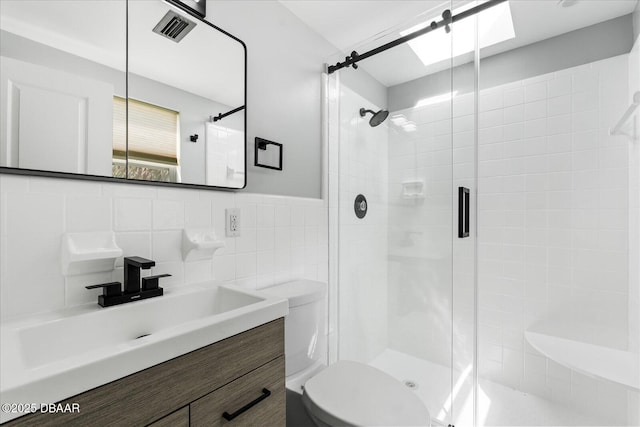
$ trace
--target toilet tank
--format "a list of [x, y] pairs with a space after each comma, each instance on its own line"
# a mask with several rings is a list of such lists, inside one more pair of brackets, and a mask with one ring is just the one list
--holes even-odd
[[325, 327], [326, 323], [326, 283], [309, 280], [297, 280], [265, 288], [260, 291], [269, 295], [289, 299], [289, 313], [285, 318], [285, 346], [286, 376], [295, 374], [313, 365], [326, 355], [326, 344], [327, 340]]

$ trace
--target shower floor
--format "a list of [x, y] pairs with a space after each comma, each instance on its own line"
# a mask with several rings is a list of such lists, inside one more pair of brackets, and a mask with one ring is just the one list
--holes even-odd
[[[608, 425], [606, 421], [582, 414], [540, 397], [522, 392], [487, 380], [480, 379], [478, 422], [478, 426], [547, 426]], [[404, 382], [409, 380], [417, 385], [413, 389], [427, 407], [432, 417], [433, 426], [447, 425], [440, 420], [445, 419], [450, 409], [450, 395], [448, 391], [451, 380], [449, 368], [387, 348], [369, 364]], [[454, 394], [454, 409], [457, 413], [455, 423], [456, 427], [471, 426], [473, 418], [473, 399], [471, 394], [461, 386], [459, 391]]]

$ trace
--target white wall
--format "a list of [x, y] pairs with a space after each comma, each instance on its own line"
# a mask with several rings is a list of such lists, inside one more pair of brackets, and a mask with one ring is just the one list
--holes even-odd
[[[173, 276], [162, 281], [168, 287], [215, 279], [222, 283], [233, 281], [247, 288], [257, 288], [299, 278], [327, 281], [327, 232], [326, 208], [322, 200], [224, 192], [176, 189], [148, 186], [4, 175], [0, 175], [0, 295], [2, 320], [97, 301], [97, 291], [83, 289], [87, 285], [122, 279], [122, 258], [117, 261], [117, 270], [112, 273], [64, 277], [61, 270], [60, 257], [61, 238], [65, 232], [115, 231], [117, 244], [124, 250], [124, 256], [141, 256], [157, 261], [150, 274], [169, 273]], [[186, 227], [212, 227], [226, 243], [226, 248], [217, 251], [212, 260], [183, 262], [181, 252], [181, 230]], [[230, 207], [240, 207], [242, 228], [240, 237], [224, 238], [224, 209]]]
[[[248, 162], [248, 180], [247, 191], [309, 197], [321, 197], [321, 76], [325, 59], [335, 51], [335, 47], [308, 27], [286, 8], [276, 1], [226, 1], [208, 1], [207, 16], [210, 21], [244, 41], [248, 48], [247, 126]], [[253, 151], [255, 136], [284, 144], [283, 172], [254, 167]]]
[[624, 137], [610, 137], [607, 132], [628, 106], [628, 54], [482, 91], [480, 95], [478, 251], [479, 325], [479, 375], [521, 390], [543, 396], [586, 412], [594, 411], [613, 420], [624, 422], [626, 415], [625, 389], [604, 381], [598, 381], [572, 371], [544, 357], [526, 343], [522, 334], [529, 328], [545, 328], [548, 333], [564, 335], [576, 340], [627, 350], [628, 343], [628, 268], [627, 251], [629, 239], [628, 219], [628, 140]]

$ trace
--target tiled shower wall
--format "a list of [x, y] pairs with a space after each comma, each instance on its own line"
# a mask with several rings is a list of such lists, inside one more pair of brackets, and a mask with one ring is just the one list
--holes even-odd
[[[0, 295], [2, 319], [97, 301], [97, 290], [85, 290], [86, 285], [122, 279], [122, 258], [117, 259], [115, 272], [64, 277], [61, 270], [60, 251], [63, 233], [70, 232], [114, 231], [117, 243], [127, 256], [137, 255], [155, 260], [154, 274], [169, 273], [173, 276], [163, 280], [162, 286], [169, 288], [213, 279], [222, 283], [235, 282], [247, 288], [254, 289], [294, 279], [305, 278], [327, 281], [327, 209], [323, 200], [204, 190], [178, 189], [140, 185], [5, 175], [0, 175]], [[212, 228], [227, 245], [215, 253], [211, 261], [182, 261], [181, 244], [183, 228]], [[225, 208], [237, 207], [241, 209], [241, 237], [225, 237]]]
[[628, 54], [486, 90], [480, 92], [478, 212], [479, 376], [589, 411], [594, 409], [624, 421], [626, 414], [626, 390], [605, 381], [598, 381], [572, 371], [543, 356], [527, 344], [523, 333], [529, 329], [536, 329], [581, 341], [627, 350], [629, 337], [628, 312], [629, 285], [627, 252], [629, 243], [628, 206], [628, 137], [609, 136], [608, 131], [619, 119], [628, 106], [629, 93]]
[[[629, 208], [629, 139], [607, 135], [629, 104], [629, 55], [625, 55], [481, 91], [479, 95], [478, 166], [478, 257], [479, 377], [586, 410], [595, 408], [625, 422], [627, 397], [626, 389], [573, 372], [544, 357], [525, 342], [524, 333], [529, 328], [547, 328], [547, 333], [565, 333], [578, 340], [624, 349], [629, 345], [629, 296], [633, 294], [628, 280]], [[458, 263], [473, 256], [473, 245], [464, 247], [456, 237], [452, 193], [460, 184], [471, 188], [472, 198], [475, 161], [473, 109], [473, 94], [464, 94], [434, 105], [393, 112], [391, 117], [401, 114], [418, 125], [414, 133], [390, 125], [389, 160], [389, 282], [390, 296], [389, 333], [390, 347], [446, 366], [450, 365], [449, 338], [453, 320], [454, 335], [453, 362], [472, 360], [473, 339], [468, 333], [473, 320], [473, 279], [459, 273]], [[402, 181], [425, 181], [424, 198], [402, 198]]]
[[[329, 129], [329, 203], [332, 223], [336, 224], [336, 229], [331, 230], [333, 259], [339, 258], [336, 271], [332, 271], [332, 278], [337, 286], [337, 309], [339, 335], [338, 358], [369, 362], [387, 347], [387, 161], [387, 142], [388, 134], [386, 124], [373, 128], [368, 125], [369, 116], [362, 118], [359, 114], [360, 108], [375, 110], [379, 108], [344, 85], [339, 85], [336, 77], [332, 77], [333, 93], [340, 94], [339, 98], [329, 100], [332, 104], [332, 123], [339, 121], [339, 129]], [[360, 220], [354, 213], [354, 199], [359, 194], [365, 195], [368, 203], [368, 214]]]

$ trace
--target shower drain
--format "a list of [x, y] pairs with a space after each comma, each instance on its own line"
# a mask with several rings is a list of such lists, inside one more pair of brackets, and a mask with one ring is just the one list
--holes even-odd
[[418, 389], [418, 383], [415, 382], [411, 380], [404, 380], [403, 382], [405, 386], [406, 386], [411, 389]]

